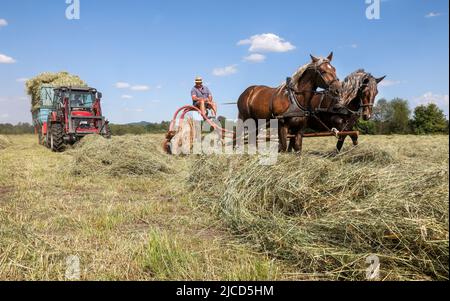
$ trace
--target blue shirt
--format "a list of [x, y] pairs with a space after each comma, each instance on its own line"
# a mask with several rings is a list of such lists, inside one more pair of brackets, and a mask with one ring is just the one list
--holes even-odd
[[191, 91], [191, 96], [195, 96], [201, 99], [208, 99], [211, 94], [210, 90], [205, 86], [200, 87], [202, 88], [196, 88], [198, 87], [194, 86]]

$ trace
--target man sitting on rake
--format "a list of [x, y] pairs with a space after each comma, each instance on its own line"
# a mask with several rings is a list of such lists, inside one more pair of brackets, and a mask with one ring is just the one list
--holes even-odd
[[194, 106], [200, 109], [203, 115], [208, 117], [208, 109], [212, 111], [212, 115], [211, 118], [216, 118], [217, 111], [217, 107], [214, 101], [213, 102], [213, 97], [210, 91], [207, 87], [203, 85], [203, 81], [201, 77], [197, 77], [195, 80], [195, 85], [192, 89], [191, 94]]

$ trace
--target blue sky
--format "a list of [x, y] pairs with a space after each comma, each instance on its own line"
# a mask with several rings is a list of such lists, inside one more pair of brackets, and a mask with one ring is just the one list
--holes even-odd
[[448, 0], [382, 0], [381, 5], [381, 19], [367, 20], [365, 0], [266, 1], [260, 0], [227, 1], [137, 0], [81, 0], [80, 20], [67, 20], [65, 13], [67, 5], [64, 0], [0, 0], [0, 123], [30, 122], [29, 101], [25, 95], [23, 79], [32, 77], [40, 72], [65, 70], [80, 76], [104, 95], [104, 113], [114, 123], [169, 120], [176, 108], [190, 102], [189, 93], [196, 75], [203, 76], [219, 104], [219, 114], [235, 119], [237, 112], [235, 106], [220, 106], [220, 103], [236, 101], [244, 89], [252, 84], [278, 85], [301, 65], [309, 62], [309, 53], [324, 57], [334, 50], [334, 64], [341, 79], [358, 68], [363, 68], [377, 76], [388, 75], [380, 91], [379, 98], [401, 97], [409, 100], [413, 108], [417, 104], [435, 101], [448, 115], [449, 73], [449, 39]]

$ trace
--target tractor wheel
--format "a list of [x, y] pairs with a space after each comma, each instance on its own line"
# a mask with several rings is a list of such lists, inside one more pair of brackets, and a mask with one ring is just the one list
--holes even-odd
[[51, 126], [50, 133], [50, 144], [49, 146], [52, 151], [57, 152], [62, 152], [64, 148], [64, 133], [63, 128], [61, 124], [54, 124]]

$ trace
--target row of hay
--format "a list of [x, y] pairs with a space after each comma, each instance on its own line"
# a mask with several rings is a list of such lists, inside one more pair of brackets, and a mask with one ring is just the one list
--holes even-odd
[[76, 175], [86, 176], [91, 175], [104, 175], [117, 177], [124, 176], [149, 176], [164, 173], [172, 173], [173, 169], [167, 156], [163, 154], [161, 144], [159, 140], [146, 136], [124, 136], [107, 139], [97, 135], [92, 135], [84, 138], [71, 150], [68, 153], [74, 157], [73, 163], [70, 167], [71, 172]]
[[62, 86], [77, 86], [86, 87], [87, 85], [81, 78], [75, 75], [72, 75], [67, 72], [60, 72], [56, 73], [44, 72], [26, 82], [26, 86], [27, 94], [31, 96], [31, 105], [33, 110], [39, 108], [40, 102], [40, 92], [41, 86], [45, 84], [50, 85], [55, 87]]
[[9, 145], [10, 147], [11, 142], [10, 141], [6, 136], [0, 135], [0, 150], [7, 148]]
[[435, 162], [421, 166], [398, 159], [398, 155], [372, 146], [358, 148], [338, 156], [325, 158], [308, 154], [299, 159], [294, 156], [282, 156], [274, 167], [261, 166], [257, 157], [201, 157], [193, 164], [188, 181], [194, 201], [202, 202], [213, 209], [231, 231], [246, 241], [253, 243], [259, 250], [286, 261], [298, 268], [299, 273], [309, 275], [314, 278], [353, 280], [364, 280], [369, 266], [366, 261], [369, 256], [378, 255], [381, 263], [381, 279], [397, 280], [424, 279], [448, 279], [449, 250], [448, 237], [448, 167], [446, 162]]

